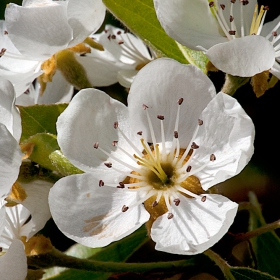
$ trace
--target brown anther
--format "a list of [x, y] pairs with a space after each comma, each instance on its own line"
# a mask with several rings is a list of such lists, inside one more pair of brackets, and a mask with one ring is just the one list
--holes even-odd
[[98, 141], [97, 143], [96, 141], [93, 146], [95, 149], [98, 149], [99, 145]]
[[206, 200], [206, 196], [203, 196], [201, 199], [202, 202], [205, 202]]
[[230, 35], [235, 35], [236, 33], [236, 31], [232, 30], [230, 30], [228, 31]]
[[234, 18], [234, 17], [230, 15], [230, 19], [229, 17], [230, 22], [233, 22]]
[[162, 115], [157, 115], [157, 118], [161, 120], [164, 120], [164, 116]]
[[114, 140], [116, 141], [112, 141], [112, 145], [115, 146], [117, 146], [118, 141]]
[[110, 40], [111, 40], [111, 33], [110, 36], [109, 34], [107, 38]]
[[181, 98], [177, 101], [178, 105], [181, 105], [182, 104], [184, 99], [182, 98]]
[[120, 35], [121, 33], [121, 31], [119, 31], [118, 30], [117, 35]]
[[106, 29], [104, 29], [104, 32], [107, 33], [109, 31]]
[[140, 135], [141, 136], [142, 135], [142, 131], [140, 131], [136, 133], [138, 134], [136, 135]]
[[180, 203], [180, 199], [176, 198], [177, 199], [174, 199], [175, 206], [178, 206]]
[[263, 9], [267, 11], [269, 11], [269, 6], [264, 6]]
[[122, 212], [126, 212], [129, 208], [129, 206], [128, 208], [125, 204], [122, 208]]
[[120, 45], [124, 43], [124, 42], [125, 41], [121, 40], [117, 43]]
[[170, 219], [171, 219], [175, 216], [171, 213], [168, 213], [168, 214], [167, 218]]
[[104, 165], [109, 168], [111, 168], [112, 167], [112, 163], [110, 162], [105, 162]]
[[177, 140], [178, 136], [178, 131], [174, 131], [174, 138], [176, 138]]
[[125, 186], [118, 185], [117, 188], [123, 189], [124, 187]]
[[192, 168], [191, 166], [188, 166], [186, 170], [186, 172], [190, 172]]
[[210, 3], [209, 1], [209, 6], [210, 8], [214, 7], [214, 2], [212, 0]]
[[223, 4], [220, 5], [220, 6], [223, 11], [225, 9], [225, 5]]
[[240, 0], [240, 1], [244, 6], [249, 4], [249, 1], [247, 0]]
[[114, 33], [111, 37], [112, 39], [116, 39], [116, 35], [115, 37]]
[[191, 148], [194, 149], [198, 149], [200, 147], [194, 142], [192, 142]]
[[1, 248], [0, 246], [0, 252], [4, 251], [3, 250], [2, 246]]
[[119, 182], [119, 186], [122, 188], [126, 187], [125, 186], [123, 182]]
[[152, 207], [156, 207], [158, 204], [157, 200], [156, 202], [155, 200], [152, 204]]
[[104, 185], [104, 181], [103, 180], [99, 180], [99, 187], [105, 186]]
[[149, 108], [147, 105], [143, 104], [142, 106], [145, 111], [148, 107]]
[[7, 35], [8, 33], [8, 31], [6, 29], [4, 32], [4, 35]]
[[235, 0], [231, 0], [231, 3], [235, 3], [237, 1]]
[[210, 157], [210, 161], [215, 161], [216, 160], [216, 156], [213, 154], [211, 154]]
[[118, 122], [116, 122], [118, 121], [114, 122], [114, 128], [117, 129], [118, 127]]
[[3, 47], [0, 51], [0, 57], [2, 57], [6, 51], [5, 47], [4, 49]]
[[203, 121], [200, 119], [198, 119], [198, 124], [199, 126], [203, 125]]
[[272, 34], [275, 38], [277, 36], [277, 32], [275, 31], [273, 31]]

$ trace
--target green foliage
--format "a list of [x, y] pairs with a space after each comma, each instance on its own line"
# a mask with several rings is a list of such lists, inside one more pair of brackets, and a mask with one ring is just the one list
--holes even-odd
[[64, 111], [68, 104], [54, 104], [50, 105], [35, 105], [26, 107], [22, 106], [18, 106], [20, 111], [22, 122], [22, 131], [21, 142], [38, 133], [50, 133], [55, 135], [57, 134], [56, 127], [56, 122], [59, 115]]
[[[67, 251], [67, 254], [73, 256], [81, 258], [87, 258], [92, 260], [107, 261], [122, 262], [126, 261], [131, 254], [147, 241], [147, 233], [145, 227], [139, 228], [139, 230], [125, 238], [108, 246], [104, 248], [99, 248], [95, 249], [89, 248], [79, 244], [75, 245]], [[110, 275], [110, 273], [95, 272], [91, 272], [69, 269], [57, 268], [47, 269], [44, 279], [67, 280], [75, 279], [92, 280], [92, 279], [99, 280], [103, 280], [107, 279]]]
[[[252, 248], [253, 248], [257, 263], [256, 264], [257, 268], [261, 271], [266, 272], [276, 277], [280, 278], [280, 267], [279, 263], [280, 249], [280, 241], [278, 236], [273, 232], [268, 232], [251, 239]], [[255, 195], [251, 192], [249, 195], [250, 201], [255, 207], [258, 211], [250, 212], [250, 226], [249, 230], [253, 230], [258, 228], [266, 224], [263, 215], [262, 217], [261, 207]]]
[[273, 280], [277, 279], [266, 273], [263, 273], [259, 271], [253, 269], [247, 268], [231, 268], [230, 270], [236, 280]]
[[62, 176], [66, 176], [74, 174], [79, 174], [83, 173], [83, 172], [70, 163], [68, 159], [64, 156], [60, 150], [56, 150], [49, 154], [49, 158], [51, 162], [55, 168], [57, 172], [59, 172]]

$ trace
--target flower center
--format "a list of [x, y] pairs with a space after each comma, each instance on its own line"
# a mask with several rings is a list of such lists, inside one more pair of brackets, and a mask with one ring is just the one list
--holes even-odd
[[191, 164], [191, 160], [196, 152], [199, 151], [199, 145], [193, 141], [196, 136], [200, 126], [203, 125], [203, 121], [199, 120], [192, 139], [187, 148], [180, 148], [179, 135], [179, 122], [180, 108], [184, 98], [179, 98], [178, 103], [177, 117], [176, 117], [172, 143], [165, 141], [164, 120], [164, 116], [158, 114], [157, 118], [160, 122], [161, 128], [161, 141], [157, 142], [149, 113], [148, 105], [143, 105], [146, 115], [149, 127], [152, 143], [148, 143], [143, 136], [142, 130], [137, 133], [141, 137], [140, 141], [143, 148], [141, 152], [128, 138], [119, 127], [118, 122], [114, 122], [114, 126], [133, 149], [136, 152], [132, 155], [118, 145], [118, 141], [113, 141], [113, 145], [118, 147], [119, 150], [127, 155], [134, 162], [129, 165], [128, 161], [121, 160], [109, 153], [99, 146], [98, 141], [94, 145], [94, 149], [99, 149], [113, 160], [118, 162], [129, 168], [130, 172], [124, 172], [115, 168], [113, 162], [104, 162], [105, 166], [125, 174], [124, 180], [117, 185], [112, 184], [108, 184], [102, 180], [99, 181], [100, 188], [105, 185], [138, 192], [140, 199], [131, 205], [123, 205], [122, 212], [125, 212], [138, 205], [144, 203], [146, 210], [150, 213], [152, 222], [164, 213], [169, 212], [168, 217], [170, 220], [173, 216], [172, 211], [173, 206], [177, 207], [180, 203], [180, 194], [189, 198], [199, 198], [203, 203], [206, 199], [199, 180], [195, 175], [216, 159], [215, 154], [209, 155], [209, 160], [199, 167], [193, 168]]
[[[261, 32], [266, 14], [269, 9], [268, 6], [261, 6], [259, 13], [258, 10], [258, 4], [255, 5], [255, 7], [252, 19], [250, 30], [248, 28], [245, 23], [246, 19], [244, 17], [244, 12], [245, 6], [249, 5], [249, 1], [241, 0], [241, 1], [231, 0], [229, 7], [223, 4], [219, 4], [219, 0], [209, 2], [209, 6], [213, 15], [214, 15], [218, 23], [226, 37], [230, 40], [240, 37], [243, 37], [249, 35], [259, 35]], [[238, 15], [234, 14], [234, 6], [239, 4], [240, 8]]]

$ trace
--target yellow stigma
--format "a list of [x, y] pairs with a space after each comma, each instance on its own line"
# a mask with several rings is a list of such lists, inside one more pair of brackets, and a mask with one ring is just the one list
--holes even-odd
[[250, 35], [255, 34], [257, 34], [258, 30], [259, 29], [262, 18], [265, 12], [264, 6], [263, 5], [261, 6], [259, 14], [258, 13], [258, 4], [256, 4], [255, 7], [254, 13], [250, 29]]

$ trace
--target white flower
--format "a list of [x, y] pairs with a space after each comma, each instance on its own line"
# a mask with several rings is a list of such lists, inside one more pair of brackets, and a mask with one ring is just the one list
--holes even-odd
[[110, 25], [106, 25], [104, 31], [99, 34], [92, 34], [91, 36], [104, 47], [104, 51], [99, 51], [95, 49], [91, 49], [91, 53], [78, 57], [77, 59], [85, 68], [88, 74], [88, 78], [93, 85], [100, 86], [107, 84], [110, 85], [118, 82], [123, 86], [129, 88], [135, 76], [141, 68], [155, 58], [155, 55], [147, 47], [140, 38], [137, 37], [132, 34], [121, 29]]
[[262, 5], [258, 14], [257, 0], [243, 1], [229, 1], [223, 2], [216, 0], [212, 2], [205, 0], [199, 0], [195, 1], [187, 0], [178, 0], [174, 1], [162, 0], [154, 0], [155, 7], [158, 19], [165, 30], [167, 34], [182, 44], [192, 49], [204, 51], [210, 60], [216, 67], [224, 72], [235, 76], [246, 77], [251, 77], [264, 71], [269, 70], [279, 78], [280, 74], [278, 62], [280, 57], [279, 50], [279, 37], [277, 33], [279, 30], [280, 16], [273, 23], [268, 23], [263, 25], [265, 16], [268, 8]]
[[34, 59], [45, 60], [58, 51], [74, 46], [84, 41], [85, 38], [100, 27], [104, 19], [106, 9], [101, 0], [86, 0], [82, 1], [76, 0], [61, 1], [43, 0], [24, 0], [21, 6], [12, 3], [8, 5], [5, 11], [5, 19], [8, 35], [15, 46], [21, 54]]
[[[26, 257], [24, 251], [24, 247], [20, 239], [24, 236], [28, 239], [44, 227], [45, 223], [50, 217], [50, 213], [47, 200], [48, 195], [51, 184], [43, 181], [37, 180], [19, 185], [16, 181], [18, 177], [20, 167], [22, 160], [22, 155], [18, 141], [21, 135], [21, 121], [19, 113], [15, 105], [15, 93], [12, 84], [7, 80], [0, 79], [0, 174], [0, 246], [1, 250], [0, 265], [0, 279], [25, 279], [27, 271]], [[17, 188], [19, 196], [13, 196], [13, 202], [18, 205], [11, 207], [6, 207], [8, 194], [13, 195], [12, 188]]]
[[128, 99], [128, 107], [117, 101], [110, 98], [103, 92], [93, 89], [82, 90], [73, 98], [68, 107], [60, 116], [57, 123], [59, 144], [64, 154], [72, 163], [85, 172], [84, 174], [68, 176], [59, 180], [50, 191], [49, 202], [53, 219], [65, 235], [82, 244], [92, 247], [101, 247], [127, 236], [149, 220], [151, 237], [156, 243], [156, 249], [177, 254], [194, 254], [202, 252], [214, 244], [226, 233], [234, 218], [237, 210], [237, 204], [222, 196], [205, 193], [210, 187], [239, 173], [248, 162], [253, 152], [254, 127], [251, 120], [239, 105], [236, 100], [222, 93], [216, 94], [213, 84], [199, 69], [191, 65], [183, 65], [171, 59], [156, 59], [141, 69], [133, 81]]
[[[71, 0], [67, 1], [37, 0], [24, 0], [22, 6], [14, 4], [9, 4], [6, 9], [5, 14], [5, 23], [2, 22], [0, 40], [2, 36], [5, 39], [0, 41], [0, 51], [2, 50], [2, 57], [0, 61], [0, 72], [3, 78], [10, 79], [16, 88], [17, 96], [24, 93], [34, 79], [43, 73], [45, 75], [40, 81], [44, 86], [49, 86], [49, 89], [42, 88], [42, 92], [46, 91], [51, 92], [54, 96], [61, 95], [61, 89], [64, 89], [63, 94], [67, 95], [73, 88], [57, 70], [56, 55], [59, 51], [75, 47], [77, 52], [82, 49], [75, 46], [83, 43], [87, 36], [96, 31], [101, 25], [105, 16], [106, 9], [101, 0], [87, 0], [83, 1]], [[54, 85], [47, 85], [45, 84], [53, 80]], [[53, 101], [53, 97], [47, 98], [47, 102]], [[46, 103], [45, 99], [41, 102], [39, 97], [39, 103]]]

